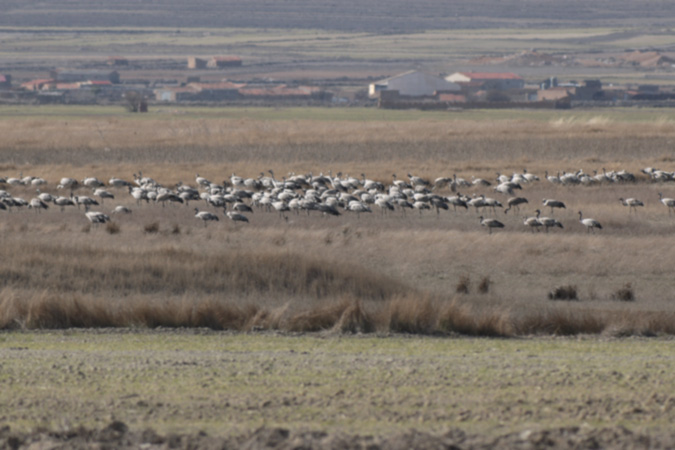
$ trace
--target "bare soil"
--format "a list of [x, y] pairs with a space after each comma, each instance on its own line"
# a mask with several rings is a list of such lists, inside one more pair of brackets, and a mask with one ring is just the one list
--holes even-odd
[[0, 332], [0, 448], [461, 448], [673, 448], [675, 437], [671, 426], [675, 412], [673, 373], [672, 338], [644, 339], [575, 338], [494, 340], [485, 339], [385, 336], [267, 333], [240, 334], [202, 330], [124, 330]]
[[129, 431], [128, 425], [121, 421], [115, 421], [99, 431], [82, 428], [65, 432], [42, 431], [13, 434], [8, 428], [0, 429], [0, 448], [18, 449], [23, 448], [67, 448], [90, 449], [108, 448], [127, 449], [137, 448], [208, 449], [238, 448], [245, 449], [364, 449], [374, 450], [381, 449], [487, 449], [500, 448], [523, 449], [576, 449], [585, 448], [666, 449], [675, 446], [675, 433], [654, 436], [632, 431], [620, 426], [597, 429], [578, 427], [565, 427], [533, 432], [510, 433], [493, 439], [478, 435], [469, 435], [460, 429], [453, 429], [443, 434], [434, 434], [412, 430], [381, 438], [364, 435], [354, 435], [321, 431], [307, 432], [293, 432], [284, 428], [264, 427], [245, 435], [229, 437], [214, 437], [205, 433], [160, 435], [150, 429], [138, 432]]

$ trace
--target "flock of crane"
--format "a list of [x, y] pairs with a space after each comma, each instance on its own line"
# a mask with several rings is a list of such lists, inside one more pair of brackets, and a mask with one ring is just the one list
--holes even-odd
[[[271, 212], [275, 211], [287, 221], [290, 212], [311, 214], [312, 210], [325, 216], [338, 216], [350, 212], [358, 216], [379, 209], [383, 215], [396, 211], [417, 210], [421, 215], [424, 210], [435, 210], [438, 215], [441, 210], [474, 209], [479, 213], [479, 223], [491, 234], [493, 229], [504, 228], [504, 223], [494, 218], [486, 218], [485, 214], [505, 206], [504, 213], [520, 210], [521, 205], [529, 203], [528, 199], [514, 194], [525, 186], [541, 182], [564, 186], [610, 183], [634, 183], [638, 178], [628, 171], [603, 171], [587, 174], [582, 171], [552, 175], [546, 172], [543, 179], [526, 171], [508, 176], [499, 173], [494, 181], [473, 177], [469, 180], [452, 176], [429, 180], [410, 174], [403, 180], [394, 174], [389, 184], [369, 179], [363, 173], [360, 178], [338, 175], [291, 175], [277, 179], [271, 170], [255, 178], [246, 178], [234, 175], [219, 185], [197, 174], [193, 183], [187, 184], [180, 182], [172, 187], [163, 186], [141, 173], [134, 175], [132, 181], [112, 177], [107, 184], [93, 176], [80, 180], [63, 177], [52, 192], [48, 192], [49, 184], [45, 179], [32, 176], [0, 177], [0, 210], [12, 211], [26, 208], [40, 212], [56, 206], [61, 212], [70, 207], [83, 208], [85, 217], [93, 224], [102, 224], [111, 220], [111, 215], [132, 213], [128, 206], [119, 205], [111, 209], [108, 214], [93, 210], [107, 200], [119, 200], [123, 194], [129, 195], [139, 206], [145, 203], [182, 204], [197, 203], [208, 211], [194, 207], [194, 217], [205, 224], [225, 217], [234, 222], [249, 223], [249, 214], [256, 209]], [[523, 217], [523, 224], [533, 232], [563, 226], [557, 219], [541, 215], [541, 210], [537, 208], [535, 216]], [[675, 173], [646, 167], [642, 173], [653, 182], [675, 182]], [[484, 194], [467, 196], [458, 191], [480, 186], [506, 197], [505, 203]], [[578, 210], [580, 224], [590, 233], [603, 228], [597, 220], [585, 216]], [[542, 199], [541, 208], [550, 208], [552, 216], [555, 209], [566, 208], [564, 202], [554, 199]], [[645, 205], [637, 198], [619, 198], [620, 202], [632, 212]], [[28, 200], [9, 192], [14, 188], [28, 190], [35, 188], [35, 196]], [[665, 197], [659, 192], [659, 199], [670, 215], [675, 209], [675, 199]]]

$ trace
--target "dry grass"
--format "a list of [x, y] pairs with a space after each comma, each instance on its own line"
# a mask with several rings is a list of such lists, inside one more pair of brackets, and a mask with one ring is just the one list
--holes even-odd
[[573, 116], [549, 123], [520, 120], [500, 120], [489, 123], [490, 133], [486, 133], [486, 123], [449, 116], [448, 120], [380, 121], [276, 121], [199, 118], [186, 119], [167, 117], [134, 121], [118, 118], [68, 118], [67, 125], [55, 119], [14, 119], [0, 122], [0, 154], [4, 160], [1, 169], [9, 171], [39, 171], [42, 176], [55, 182], [62, 176], [110, 176], [110, 164], [120, 167], [118, 176], [151, 167], [155, 178], [164, 183], [174, 183], [178, 180], [191, 180], [196, 172], [218, 181], [233, 172], [254, 175], [271, 167], [279, 172], [340, 171], [357, 175], [365, 171], [371, 178], [388, 181], [393, 173], [403, 168], [434, 177], [471, 172], [481, 176], [499, 170], [520, 170], [526, 165], [531, 171], [542, 172], [556, 162], [565, 161], [560, 170], [597, 169], [603, 166], [611, 169], [633, 162], [635, 149], [639, 147], [646, 165], [656, 165], [669, 155], [675, 128], [671, 123], [625, 123], [606, 118], [584, 118]]
[[[491, 123], [487, 133], [483, 122], [423, 120], [414, 123], [266, 121], [221, 119], [165, 121], [150, 119], [141, 126], [147, 133], [130, 138], [138, 125], [126, 120], [111, 120], [101, 129], [113, 145], [110, 151], [98, 152], [83, 140], [87, 129], [104, 119], [76, 119], [66, 128], [45, 124], [52, 134], [20, 141], [10, 126], [0, 140], [0, 154], [8, 156], [0, 175], [13, 176], [26, 167], [13, 160], [17, 154], [34, 163], [29, 172], [51, 181], [44, 191], [57, 192], [52, 186], [62, 176], [128, 177], [151, 161], [153, 178], [168, 185], [193, 178], [196, 171], [218, 182], [234, 172], [250, 177], [272, 166], [277, 172], [342, 172], [390, 181], [392, 172], [414, 172], [430, 179], [437, 175], [483, 176], [493, 180], [495, 173], [527, 170], [543, 177], [542, 171], [628, 169], [640, 177], [636, 184], [560, 187], [544, 181], [525, 186], [522, 193], [531, 201], [519, 214], [499, 215], [506, 227], [489, 237], [478, 225], [475, 211], [416, 214], [365, 215], [358, 219], [346, 213], [336, 219], [292, 214], [287, 223], [276, 215], [255, 211], [247, 228], [235, 228], [225, 221], [204, 227], [186, 206], [136, 205], [119, 192], [116, 201], [130, 206], [135, 212], [103, 227], [91, 227], [76, 209], [64, 211], [0, 213], [3, 253], [0, 263], [0, 321], [3, 327], [128, 326], [203, 326], [216, 329], [362, 332], [451, 333], [499, 336], [530, 334], [625, 333], [672, 333], [674, 280], [666, 268], [675, 266], [675, 254], [662, 251], [674, 223], [658, 200], [658, 191], [672, 197], [672, 186], [650, 184], [638, 169], [650, 165], [669, 169], [669, 142], [675, 133], [671, 123], [629, 124], [600, 118], [557, 122], [508, 121]], [[543, 198], [558, 198], [569, 206], [552, 214], [565, 225], [564, 230], [533, 234], [522, 225], [522, 215], [530, 215]], [[552, 286], [574, 286], [578, 302], [557, 302], [554, 308], [546, 298]], [[603, 223], [604, 229], [592, 236], [577, 222], [579, 210]], [[640, 197], [647, 206], [630, 215], [617, 198]], [[86, 159], [78, 167], [66, 162], [67, 143]], [[490, 188], [466, 188], [464, 193], [501, 198]], [[34, 188], [11, 188], [13, 195], [34, 196]], [[163, 127], [173, 127], [172, 139], [160, 140]], [[635, 298], [632, 286], [640, 285], [640, 301], [612, 301]], [[640, 160], [635, 160], [635, 148], [641, 148]], [[17, 130], [28, 125], [19, 119]], [[65, 133], [72, 126], [79, 133]]]

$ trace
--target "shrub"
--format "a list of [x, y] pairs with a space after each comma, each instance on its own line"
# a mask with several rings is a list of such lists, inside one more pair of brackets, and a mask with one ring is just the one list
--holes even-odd
[[459, 279], [459, 280], [456, 286], [456, 293], [463, 294], [468, 294], [470, 290], [470, 277], [467, 275], [462, 275]]
[[144, 232], [153, 234], [159, 232], [159, 223], [157, 222], [152, 222], [154, 223], [146, 224], [144, 227]]
[[578, 300], [577, 287], [573, 285], [569, 285], [565, 286], [559, 286], [553, 289], [553, 291], [549, 292], [548, 297], [551, 300]]
[[619, 289], [611, 296], [612, 300], [621, 301], [635, 301], [635, 297], [632, 286], [630, 282], [627, 282], [623, 287]]
[[481, 294], [486, 294], [489, 292], [491, 284], [492, 284], [491, 280], [489, 276], [484, 276], [481, 280], [478, 286], [478, 292]]

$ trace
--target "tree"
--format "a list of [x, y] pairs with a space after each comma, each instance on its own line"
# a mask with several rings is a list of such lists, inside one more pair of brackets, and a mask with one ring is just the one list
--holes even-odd
[[124, 94], [124, 98], [126, 102], [125, 108], [130, 112], [147, 112], [147, 101], [142, 94], [136, 91], [129, 91]]

